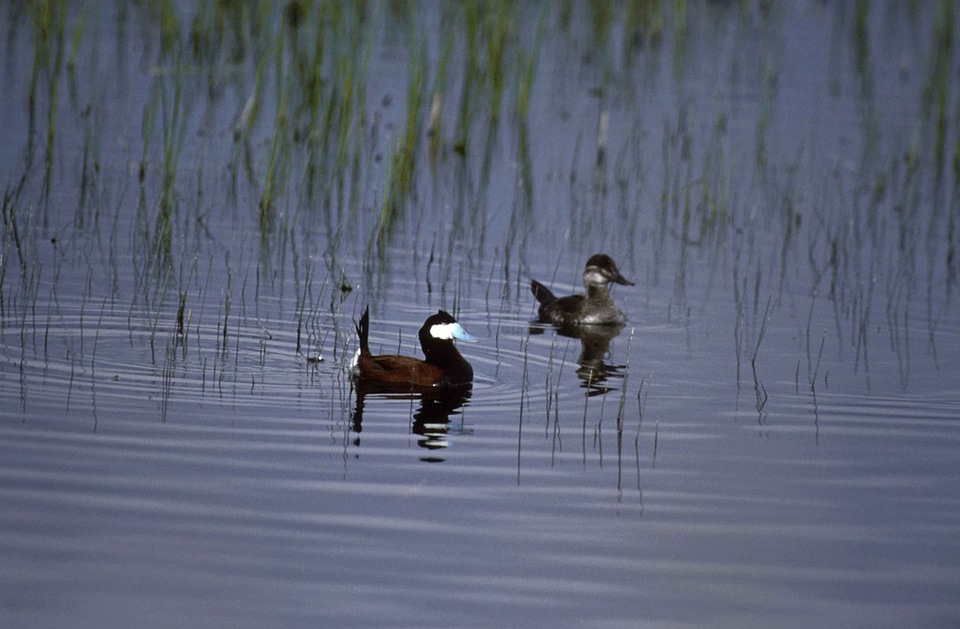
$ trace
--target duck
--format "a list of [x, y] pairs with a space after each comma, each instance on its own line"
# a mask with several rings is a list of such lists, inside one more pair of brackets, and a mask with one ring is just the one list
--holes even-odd
[[531, 291], [539, 303], [538, 314], [541, 322], [548, 322], [560, 328], [568, 329], [586, 325], [605, 325], [622, 326], [626, 321], [626, 317], [617, 307], [610, 295], [609, 286], [611, 282], [632, 287], [635, 284], [622, 276], [612, 258], [605, 254], [594, 254], [587, 260], [583, 274], [583, 282], [587, 293], [558, 297], [541, 283], [531, 279]]
[[369, 308], [367, 306], [355, 327], [359, 338], [359, 347], [350, 365], [351, 373], [358, 383], [369, 389], [397, 392], [463, 388], [471, 385], [473, 378], [473, 368], [454, 345], [454, 339], [474, 343], [479, 340], [465, 331], [455, 318], [444, 310], [440, 310], [426, 319], [418, 334], [425, 360], [403, 355], [372, 355], [368, 345], [369, 323]]

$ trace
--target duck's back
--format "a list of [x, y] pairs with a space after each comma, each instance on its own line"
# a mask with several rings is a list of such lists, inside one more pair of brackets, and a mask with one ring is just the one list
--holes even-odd
[[545, 303], [541, 303], [538, 312], [541, 321], [547, 321], [557, 326], [578, 325], [583, 313], [583, 306], [586, 298], [583, 295], [576, 294], [554, 299]]
[[599, 294], [589, 297], [581, 294], [575, 294], [558, 298], [548, 289], [534, 279], [531, 283], [531, 290], [540, 303], [538, 314], [541, 321], [550, 323], [558, 327], [566, 327], [584, 325], [601, 325], [622, 324], [627, 320], [622, 312], [618, 309], [606, 290], [595, 291]]
[[359, 357], [356, 374], [359, 378], [377, 382], [384, 385], [395, 385], [399, 387], [421, 388], [434, 386], [444, 378], [444, 369], [413, 357], [398, 355], [375, 355], [366, 354]]

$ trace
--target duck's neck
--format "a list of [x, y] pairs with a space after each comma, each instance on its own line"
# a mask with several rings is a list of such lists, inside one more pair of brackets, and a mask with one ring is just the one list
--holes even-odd
[[473, 372], [472, 367], [462, 356], [453, 343], [432, 346], [429, 350], [424, 348], [425, 362], [442, 367], [445, 372], [445, 380], [454, 383], [468, 382], [472, 380]]
[[425, 346], [422, 347], [426, 362], [437, 365], [454, 364], [464, 360], [462, 356], [453, 343], [444, 343], [429, 347], [429, 349]]
[[612, 301], [607, 286], [602, 284], [585, 284], [586, 292], [586, 298], [591, 301], [600, 302], [608, 302]]

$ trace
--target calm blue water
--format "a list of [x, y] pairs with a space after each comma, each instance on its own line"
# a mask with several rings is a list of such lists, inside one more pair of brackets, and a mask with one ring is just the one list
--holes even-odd
[[[1, 13], [4, 139], [0, 164], [5, 193], [0, 290], [0, 621], [4, 627], [207, 626], [942, 627], [960, 622], [960, 465], [960, 318], [957, 314], [958, 181], [954, 166], [957, 131], [957, 18], [949, 3], [871, 3], [863, 16], [844, 4], [666, 6], [637, 18], [618, 5], [608, 17], [577, 4], [472, 9], [433, 3], [399, 14], [386, 5], [315, 9], [299, 21], [271, 6], [226, 18], [211, 7], [152, 9], [72, 4], [51, 15], [63, 57], [42, 42], [35, 7], [6, 6]], [[369, 303], [374, 351], [417, 354], [415, 331], [436, 308], [450, 309], [481, 343], [461, 347], [477, 374], [472, 392], [458, 399], [373, 395], [358, 400], [343, 367], [356, 347], [352, 323]], [[536, 322], [531, 277], [565, 293], [577, 290], [584, 260], [602, 250], [637, 284], [613, 292], [631, 321], [611, 339], [569, 339]], [[410, 189], [390, 201], [407, 128], [417, 138]], [[324, 34], [323, 80], [307, 89], [300, 71]], [[172, 41], [159, 25], [172, 16]]]

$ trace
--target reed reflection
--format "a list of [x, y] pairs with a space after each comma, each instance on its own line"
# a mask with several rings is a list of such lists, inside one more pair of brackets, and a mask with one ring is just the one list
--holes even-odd
[[451, 426], [451, 418], [461, 414], [472, 395], [472, 389], [468, 387], [451, 390], [421, 391], [402, 391], [362, 382], [356, 387], [356, 403], [351, 427], [356, 436], [353, 442], [356, 446], [360, 446], [360, 435], [362, 431], [363, 415], [368, 396], [377, 399], [403, 401], [407, 402], [418, 401], [420, 406], [412, 414], [411, 433], [418, 435], [418, 446], [431, 452], [421, 455], [420, 460], [427, 462], [442, 462], [446, 458], [440, 454], [448, 445], [448, 435], [452, 432], [464, 432], [462, 426], [458, 428], [456, 422]]

